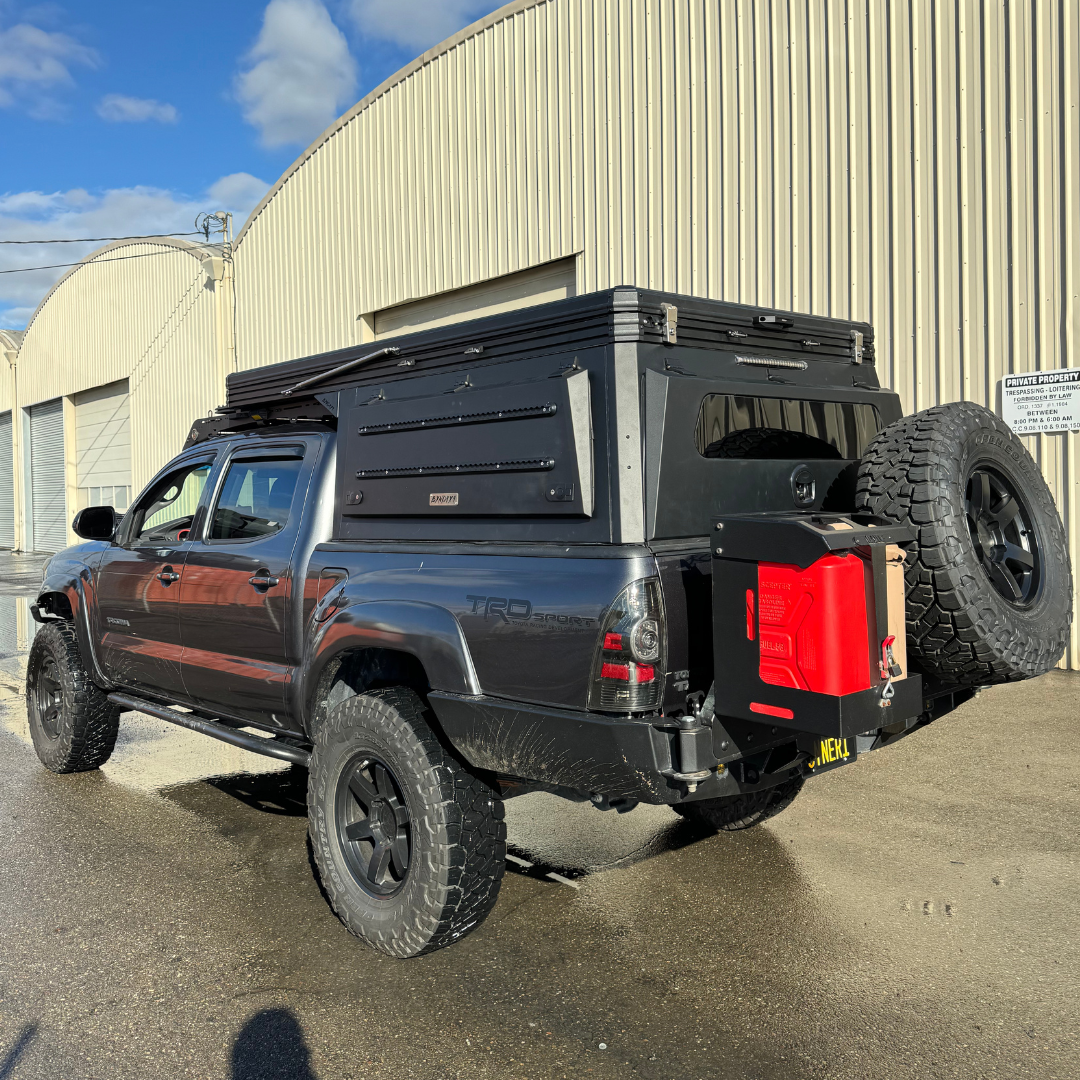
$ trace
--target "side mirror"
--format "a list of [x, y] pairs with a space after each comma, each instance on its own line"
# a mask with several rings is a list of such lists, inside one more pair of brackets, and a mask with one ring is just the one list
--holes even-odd
[[81, 538], [89, 540], [108, 540], [112, 538], [120, 518], [111, 506], [97, 506], [84, 508], [77, 513], [72, 522], [72, 529]]

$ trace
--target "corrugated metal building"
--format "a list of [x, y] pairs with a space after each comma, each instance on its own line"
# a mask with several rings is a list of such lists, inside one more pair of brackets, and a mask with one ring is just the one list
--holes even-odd
[[[179, 447], [179, 430], [221, 395], [221, 375], [230, 365], [254, 366], [444, 322], [621, 283], [871, 321], [876, 325], [879, 371], [912, 409], [964, 397], [992, 405], [1003, 373], [1075, 365], [1080, 319], [1080, 7], [1073, 0], [1033, 3], [987, 0], [517, 0], [428, 52], [358, 103], [305, 151], [249, 218], [213, 289], [215, 329], [169, 334], [189, 285], [180, 272], [165, 285], [167, 259], [126, 263], [148, 294], [172, 297], [140, 319], [139, 286], [56, 304], [47, 347], [71, 375], [45, 376], [39, 311], [20, 354], [18, 408], [138, 376], [141, 352], [167, 345], [175, 370], [194, 372], [201, 391], [172, 410], [176, 426], [143, 424], [131, 393], [132, 474], [134, 486]], [[1080, 528], [1075, 435], [1029, 439], [1069, 526], [1075, 561]], [[124, 359], [111, 365], [76, 353], [89, 310], [125, 331]], [[82, 268], [59, 286], [42, 311], [83, 272]], [[235, 356], [230, 315], [235, 272]], [[1080, 668], [1076, 638], [1067, 661]]]
[[181, 446], [194, 417], [205, 415], [221, 402], [224, 377], [232, 360], [232, 297], [227, 266], [218, 247], [168, 239], [110, 244], [77, 266], [56, 284], [35, 312], [18, 353], [13, 383], [18, 406], [14, 411], [15, 545], [24, 550], [54, 551], [75, 539], [69, 529], [70, 519], [82, 506], [107, 503], [125, 510], [131, 498]]

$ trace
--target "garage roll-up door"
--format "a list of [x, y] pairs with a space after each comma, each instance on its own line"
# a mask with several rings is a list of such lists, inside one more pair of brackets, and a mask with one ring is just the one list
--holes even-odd
[[128, 386], [126, 379], [83, 392], [75, 396], [77, 509], [99, 505], [110, 505], [119, 511], [127, 510], [131, 491], [131, 455]]
[[39, 552], [57, 552], [67, 546], [67, 513], [65, 487], [63, 417], [63, 404], [61, 398], [30, 407], [30, 445], [32, 550]]
[[14, 505], [12, 415], [10, 411], [0, 415], [0, 548], [14, 549]]

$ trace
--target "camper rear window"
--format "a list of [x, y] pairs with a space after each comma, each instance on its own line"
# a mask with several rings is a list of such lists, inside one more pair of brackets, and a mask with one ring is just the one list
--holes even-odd
[[863, 402], [834, 402], [770, 397], [712, 394], [704, 398], [697, 421], [696, 440], [699, 453], [708, 458], [825, 458], [856, 459], [862, 456], [868, 443], [882, 427], [877, 407]]

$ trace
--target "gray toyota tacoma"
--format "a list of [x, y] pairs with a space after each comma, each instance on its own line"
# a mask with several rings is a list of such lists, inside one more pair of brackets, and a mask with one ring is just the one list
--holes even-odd
[[897, 394], [878, 385], [870, 325], [621, 288], [230, 375], [225, 406], [194, 425], [185, 446], [120, 518], [110, 506], [82, 509], [72, 527], [86, 541], [51, 558], [33, 612], [39, 626], [29, 657], [27, 700], [32, 739], [43, 764], [59, 774], [99, 768], [112, 754], [121, 713], [136, 710], [308, 769], [309, 836], [324, 890], [347, 928], [375, 948], [402, 958], [441, 948], [477, 927], [495, 903], [505, 863], [504, 799], [539, 790], [625, 813], [641, 802], [666, 805], [700, 830], [745, 829], [784, 809], [812, 775], [853, 762], [939, 719], [984, 685], [1043, 674], [1061, 658], [1071, 626], [1071, 572], [1062, 525], [1047, 487], [1023, 445], [992, 412], [962, 401], [904, 417]]

